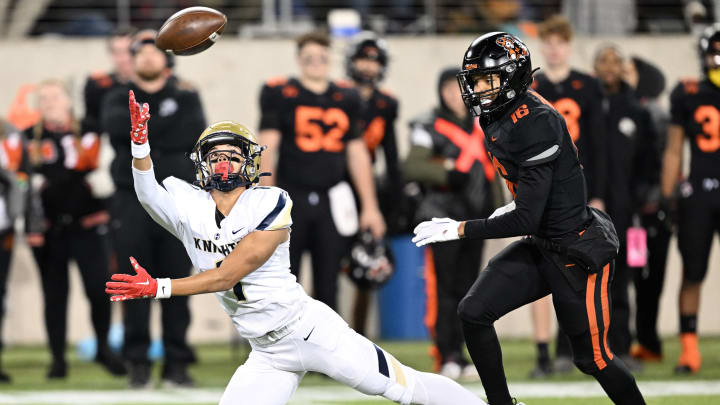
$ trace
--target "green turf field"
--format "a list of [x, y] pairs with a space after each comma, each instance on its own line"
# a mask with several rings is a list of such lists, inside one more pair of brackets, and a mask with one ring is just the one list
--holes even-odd
[[[44, 347], [7, 347], [3, 353], [4, 369], [13, 377], [13, 384], [0, 386], [0, 394], [22, 394], [28, 392], [71, 390], [87, 391], [125, 389], [127, 383], [125, 378], [112, 378], [97, 364], [80, 361], [72, 350], [68, 350], [69, 376], [65, 381], [47, 381], [44, 376], [50, 361], [48, 350]], [[639, 381], [712, 381], [720, 386], [720, 338], [705, 338], [700, 340], [703, 357], [703, 368], [696, 376], [676, 377], [672, 370], [679, 351], [679, 345], [676, 339], [667, 339], [664, 344], [666, 358], [664, 362], [647, 364], [644, 371], [635, 375]], [[199, 388], [221, 390], [227, 383], [237, 366], [241, 364], [247, 355], [247, 348], [241, 347], [236, 350], [228, 345], [202, 345], [197, 348], [199, 362], [190, 368]], [[535, 350], [530, 341], [506, 340], [502, 342], [506, 373], [511, 384], [530, 381], [527, 376], [534, 363]], [[431, 370], [431, 361], [428, 355], [429, 342], [381, 342], [381, 346], [394, 355], [402, 362], [417, 369], [427, 371]], [[518, 398], [528, 405], [539, 405], [610, 404], [609, 400], [602, 398]], [[720, 404], [720, 395], [710, 396], [656, 397], [648, 398], [648, 404], [662, 405], [667, 404]], [[310, 374], [303, 381], [300, 387], [331, 387], [339, 384], [323, 376]], [[555, 376], [546, 380], [557, 383], [565, 381], [592, 381], [588, 377], [576, 371], [567, 375]], [[311, 402], [321, 404], [331, 403], [354, 404], [387, 404], [389, 401], [360, 401], [351, 400], [340, 402]], [[158, 363], [154, 375], [158, 376], [160, 371]]]

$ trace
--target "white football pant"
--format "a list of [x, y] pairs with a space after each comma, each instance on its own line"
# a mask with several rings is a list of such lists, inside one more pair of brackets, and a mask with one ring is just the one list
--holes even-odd
[[350, 328], [338, 314], [321, 302], [311, 299], [307, 304], [302, 318], [296, 323], [294, 332], [274, 343], [266, 346], [261, 346], [251, 341], [252, 350], [246, 362], [238, 368], [232, 377], [220, 401], [220, 405], [281, 405], [287, 403], [295, 391], [306, 372], [311, 371], [322, 373], [365, 394], [382, 396], [399, 404], [444, 405], [487, 405], [482, 400], [452, 380], [439, 375], [420, 372], [403, 365], [392, 356]]

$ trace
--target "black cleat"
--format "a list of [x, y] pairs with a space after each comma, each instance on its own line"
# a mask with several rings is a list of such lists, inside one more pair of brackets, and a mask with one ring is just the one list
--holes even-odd
[[137, 389], [144, 389], [150, 387], [151, 367], [149, 364], [132, 364], [129, 368], [129, 384], [130, 388]]
[[53, 361], [46, 375], [47, 379], [63, 379], [67, 377], [67, 364], [64, 362], [59, 362]]
[[123, 363], [119, 356], [118, 356], [109, 349], [103, 349], [98, 351], [95, 361], [101, 365], [111, 374], [115, 376], [122, 376], [127, 375], [127, 369]]
[[11, 377], [7, 374], [1, 371], [0, 372], [0, 384], [7, 384], [11, 383]]
[[187, 369], [184, 365], [182, 366], [176, 366], [168, 368], [163, 371], [163, 384], [164, 388], [190, 388], [195, 386], [194, 379], [187, 373]]

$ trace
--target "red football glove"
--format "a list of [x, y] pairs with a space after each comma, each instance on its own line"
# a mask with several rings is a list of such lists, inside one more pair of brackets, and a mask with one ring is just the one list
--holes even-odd
[[128, 274], [113, 274], [111, 279], [119, 282], [106, 282], [106, 293], [111, 294], [111, 301], [121, 301], [140, 298], [153, 298], [157, 295], [158, 283], [156, 279], [152, 278], [142, 266], [140, 266], [134, 257], [130, 257], [130, 262], [137, 275], [133, 276]]
[[131, 122], [131, 129], [130, 136], [132, 142], [139, 145], [147, 142], [148, 131], [147, 122], [150, 118], [149, 109], [149, 104], [145, 102], [142, 106], [136, 101], [134, 93], [131, 89], [129, 92], [129, 106]]

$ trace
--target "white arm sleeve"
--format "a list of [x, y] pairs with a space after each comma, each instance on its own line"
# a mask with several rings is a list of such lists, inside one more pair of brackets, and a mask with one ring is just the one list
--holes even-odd
[[182, 240], [182, 215], [169, 192], [155, 180], [154, 168], [147, 171], [142, 171], [132, 167], [135, 191], [139, 201], [144, 208], [153, 219], [156, 222], [176, 237]]

